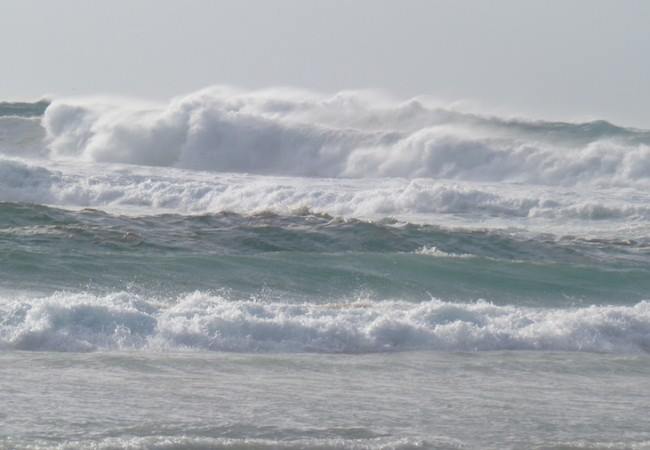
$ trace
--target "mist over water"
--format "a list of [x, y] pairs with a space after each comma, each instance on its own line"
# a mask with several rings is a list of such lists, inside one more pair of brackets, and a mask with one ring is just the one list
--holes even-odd
[[[15, 415], [0, 412], [0, 448], [525, 448], [647, 448], [650, 436], [643, 424], [650, 335], [650, 131], [623, 127], [604, 121], [570, 123], [471, 113], [419, 99], [400, 101], [372, 92], [345, 92], [329, 95], [291, 89], [252, 91], [213, 87], [159, 104], [107, 97], [51, 99], [33, 103], [0, 103], [0, 353], [17, 390], [27, 391], [31, 379], [42, 383], [56, 373], [73, 396], [52, 390], [67, 420], [53, 433], [55, 418], [36, 392], [31, 400], [50, 419], [38, 421], [17, 403]], [[100, 397], [108, 415], [84, 422], [73, 417]], [[166, 396], [185, 405], [166, 418], [155, 412], [172, 410], [158, 402]], [[80, 383], [76, 369], [89, 374], [86, 397], [70, 387]], [[110, 400], [120, 388], [128, 391], [133, 405], [126, 407]], [[135, 428], [118, 418], [132, 413], [143, 423]], [[166, 386], [167, 395], [151, 394], [152, 386]], [[357, 420], [343, 415], [345, 411], [359, 411]], [[149, 411], [150, 422], [134, 411]], [[496, 416], [493, 427], [481, 419]], [[132, 389], [114, 381], [128, 379]], [[217, 412], [211, 402], [227, 406]], [[259, 403], [246, 393], [258, 392]]]

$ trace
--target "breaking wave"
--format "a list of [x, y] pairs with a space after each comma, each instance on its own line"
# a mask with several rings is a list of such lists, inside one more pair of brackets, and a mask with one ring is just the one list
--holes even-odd
[[389, 217], [428, 222], [442, 215], [473, 218], [481, 217], [485, 226], [488, 218], [564, 222], [571, 220], [608, 223], [614, 221], [634, 221], [643, 224], [650, 218], [650, 199], [644, 190], [592, 189], [567, 189], [525, 185], [512, 185], [466, 182], [449, 182], [427, 179], [382, 179], [360, 180], [312, 179], [229, 174], [216, 174], [174, 169], [147, 169], [128, 166], [110, 167], [94, 166], [57, 166], [51, 163], [41, 165], [35, 160], [12, 160], [0, 158], [0, 202], [23, 202], [71, 207], [103, 208], [127, 213], [146, 214], [165, 212], [197, 214], [228, 211], [246, 214], [269, 211], [284, 214], [305, 210], [337, 216], [375, 219]]
[[[42, 151], [27, 146], [26, 154], [42, 154], [52, 159], [69, 159], [270, 175], [361, 178], [378, 177], [431, 178], [491, 182], [516, 182], [570, 186], [587, 183], [626, 185], [648, 181], [650, 177], [650, 132], [619, 127], [603, 121], [580, 123], [544, 122], [476, 115], [439, 107], [417, 99], [401, 103], [365, 92], [343, 92], [330, 96], [295, 90], [274, 90], [246, 92], [220, 87], [214, 87], [173, 99], [168, 104], [147, 104], [115, 99], [56, 99], [48, 106], [42, 119], [45, 137]], [[0, 135], [1, 152], [16, 155], [22, 151], [20, 139]], [[13, 121], [30, 119], [12, 117]], [[41, 132], [30, 130], [34, 136]]]
[[83, 351], [122, 349], [178, 350], [188, 349], [248, 352], [340, 352], [357, 353], [417, 350], [465, 351], [522, 350], [613, 352], [650, 352], [650, 303], [643, 301], [633, 306], [598, 306], [558, 309], [499, 306], [489, 303], [451, 303], [435, 299], [419, 303], [395, 301], [312, 304], [265, 302], [250, 300], [237, 301], [197, 291], [169, 301], [147, 298], [125, 292], [104, 295], [59, 293], [46, 297], [3, 301], [0, 311], [0, 341], [3, 347], [22, 350]]

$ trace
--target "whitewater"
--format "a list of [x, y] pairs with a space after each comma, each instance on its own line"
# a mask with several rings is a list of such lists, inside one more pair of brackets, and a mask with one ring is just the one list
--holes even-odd
[[543, 120], [465, 110], [423, 97], [404, 100], [373, 91], [347, 91], [329, 95], [291, 88], [251, 91], [216, 85], [163, 103], [106, 96], [49, 99], [32, 102], [0, 102], [0, 360], [0, 448], [174, 448], [401, 449], [424, 448], [650, 448], [647, 418], [650, 396], [650, 131], [597, 120], [577, 122]]

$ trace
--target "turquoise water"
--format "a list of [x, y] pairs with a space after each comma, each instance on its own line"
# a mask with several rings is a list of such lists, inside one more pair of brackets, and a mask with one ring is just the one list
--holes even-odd
[[288, 216], [266, 213], [249, 216], [232, 213], [187, 216], [171, 214], [139, 217], [117, 216], [94, 210], [69, 211], [37, 205], [0, 203], [0, 264], [6, 284], [40, 292], [141, 289], [160, 296], [173, 295], [193, 290], [217, 290], [227, 287], [232, 297], [244, 299], [256, 296], [264, 300], [321, 302], [355, 300], [353, 296], [418, 301], [434, 298], [463, 301], [482, 299], [497, 304], [564, 307], [591, 304], [632, 305], [646, 298], [650, 285], [650, 247], [645, 240], [559, 239], [550, 235], [528, 236], [509, 231], [459, 230], [389, 221], [371, 222], [310, 214]]

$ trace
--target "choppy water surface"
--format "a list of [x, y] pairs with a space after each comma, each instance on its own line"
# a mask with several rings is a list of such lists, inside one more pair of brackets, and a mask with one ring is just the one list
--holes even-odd
[[14, 448], [649, 448], [647, 419], [650, 339], [650, 209], [649, 132], [600, 122], [578, 124], [519, 120], [473, 115], [412, 101], [399, 104], [351, 93], [328, 97], [305, 93], [236, 92], [215, 87], [162, 105], [123, 104], [109, 99], [0, 104], [0, 405], [0, 447]]

